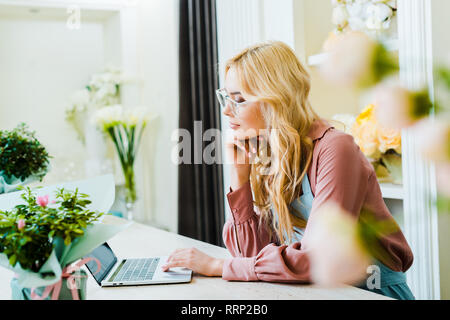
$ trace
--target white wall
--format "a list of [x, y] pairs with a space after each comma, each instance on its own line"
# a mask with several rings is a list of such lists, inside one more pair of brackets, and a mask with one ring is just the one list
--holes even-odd
[[139, 3], [138, 12], [139, 16], [138, 29], [139, 75], [141, 79], [142, 104], [149, 107], [160, 116], [149, 126], [146, 138], [143, 142], [145, 151], [144, 158], [146, 162], [142, 168], [152, 177], [146, 184], [147, 195], [145, 194], [147, 209], [151, 211], [149, 223], [176, 232], [178, 220], [178, 167], [171, 162], [171, 152], [177, 143], [171, 141], [172, 132], [178, 128], [179, 103], [178, 80], [178, 38], [179, 4], [178, 0], [144, 0]]
[[66, 28], [65, 20], [47, 19], [36, 19], [6, 18], [2, 17], [0, 23], [0, 129], [11, 129], [21, 122], [26, 122], [33, 130], [37, 131], [37, 136], [49, 151], [50, 155], [54, 156], [52, 170], [44, 180], [45, 183], [56, 183], [64, 179], [75, 179], [81, 177], [76, 175], [84, 175], [84, 165], [85, 156], [81, 143], [76, 139], [76, 135], [64, 119], [68, 98], [75, 91], [86, 85], [91, 74], [102, 70], [104, 60], [103, 39], [103, 27], [100, 23], [85, 22], [80, 30], [72, 31]]

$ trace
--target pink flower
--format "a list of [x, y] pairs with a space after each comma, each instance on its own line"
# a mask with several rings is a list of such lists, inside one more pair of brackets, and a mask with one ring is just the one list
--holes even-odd
[[426, 90], [411, 91], [399, 85], [391, 83], [382, 83], [376, 87], [375, 91], [376, 107], [376, 115], [380, 124], [384, 127], [388, 128], [399, 129], [407, 128], [412, 126], [422, 119], [428, 116], [433, 105]]
[[381, 125], [387, 128], [400, 129], [408, 127], [414, 124], [416, 120], [412, 115], [413, 104], [413, 100], [409, 91], [401, 86], [381, 84], [375, 89], [376, 103], [376, 115]]
[[348, 32], [338, 36], [329, 45], [327, 58], [321, 66], [320, 69], [321, 74], [329, 81], [336, 84], [343, 84], [348, 86], [363, 87], [369, 86], [373, 83], [376, 72], [375, 65], [376, 53], [378, 48], [377, 43], [364, 33], [360, 32]]
[[26, 224], [24, 219], [20, 219], [17, 223], [18, 229], [20, 230], [24, 229]]
[[371, 260], [366, 250], [362, 245], [358, 236], [357, 227], [357, 220], [350, 213], [344, 212], [339, 206], [332, 204], [326, 204], [320, 208], [318, 212], [308, 220], [308, 230], [303, 239], [302, 243], [305, 248], [309, 250], [309, 254], [311, 265], [311, 275], [313, 282], [323, 286], [339, 286], [345, 284], [356, 284], [363, 280], [367, 275], [367, 268], [370, 264]]
[[425, 120], [421, 120], [413, 127], [415, 131], [416, 135], [415, 141], [419, 149], [426, 158], [437, 163], [450, 163], [450, 124], [447, 120], [426, 118]]
[[450, 163], [441, 163], [436, 165], [436, 169], [437, 183], [438, 191], [441, 195], [445, 197], [450, 198]]
[[37, 204], [42, 207], [44, 208], [48, 205], [49, 201], [49, 196], [47, 195], [43, 196], [38, 196], [37, 199]]

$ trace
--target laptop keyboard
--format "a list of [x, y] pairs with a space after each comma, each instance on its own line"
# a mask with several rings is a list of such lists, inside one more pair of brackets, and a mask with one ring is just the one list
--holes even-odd
[[160, 258], [147, 258], [145, 259], [127, 259], [117, 275], [113, 279], [114, 282], [123, 281], [143, 281], [152, 280], [157, 266], [159, 262]]

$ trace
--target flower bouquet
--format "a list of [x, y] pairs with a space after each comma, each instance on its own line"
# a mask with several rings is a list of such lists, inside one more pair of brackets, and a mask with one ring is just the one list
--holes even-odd
[[95, 112], [96, 110], [105, 106], [118, 104], [120, 101], [120, 88], [124, 81], [123, 76], [120, 70], [115, 68], [107, 68], [105, 72], [92, 75], [90, 82], [86, 87], [74, 93], [71, 98], [70, 106], [66, 111], [66, 119], [71, 126], [73, 127], [82, 143], [86, 144], [86, 136], [85, 127], [88, 122], [87, 120], [92, 112]]
[[392, 36], [395, 32], [395, 27], [397, 7], [397, 0], [332, 0], [333, 9], [332, 16], [332, 21], [335, 26], [335, 33], [345, 32], [349, 30], [365, 32], [367, 34], [380, 39], [384, 37]]
[[4, 130], [0, 130], [0, 194], [15, 191], [18, 187], [34, 181], [41, 181], [47, 172], [49, 167], [49, 156], [45, 148], [35, 137], [35, 132], [29, 131], [25, 123], [21, 123], [14, 129], [10, 131]]
[[392, 129], [384, 127], [378, 122], [375, 113], [375, 105], [369, 105], [356, 117], [349, 115], [336, 115], [332, 119], [343, 124], [345, 132], [352, 135], [363, 153], [367, 157], [374, 167], [379, 181], [383, 183], [387, 183], [402, 184], [402, 169], [401, 146], [401, 130]]
[[117, 152], [123, 172], [125, 180], [127, 216], [130, 221], [132, 219], [134, 203], [137, 199], [134, 168], [135, 161], [143, 133], [150, 118], [146, 107], [142, 107], [127, 109], [119, 105], [105, 107], [97, 111], [93, 116], [93, 120], [98, 127], [112, 139]]
[[[81, 182], [63, 184], [58, 186], [39, 188], [34, 191], [28, 187], [21, 191], [0, 196], [0, 265], [13, 271], [17, 274], [11, 283], [13, 299], [50, 299], [51, 292], [51, 299], [82, 299], [86, 298], [86, 273], [79, 268], [90, 259], [82, 259], [100, 245], [128, 226], [128, 224], [119, 223], [111, 216], [103, 216], [103, 212], [109, 211], [114, 199], [114, 182], [112, 176], [105, 176]], [[79, 190], [88, 190], [92, 197]]]
[[379, 182], [386, 183], [402, 184], [402, 169], [401, 146], [401, 130], [386, 128], [380, 125], [375, 115], [375, 105], [368, 105], [356, 119], [351, 130], [356, 142], [364, 154], [372, 163], [375, 169]]

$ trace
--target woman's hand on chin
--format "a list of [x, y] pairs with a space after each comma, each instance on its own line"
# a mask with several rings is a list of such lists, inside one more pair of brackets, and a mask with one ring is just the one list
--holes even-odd
[[196, 273], [206, 276], [222, 276], [222, 272], [223, 264], [224, 260], [211, 257], [202, 252], [195, 248], [188, 249], [179, 249], [172, 253], [169, 257], [166, 263], [162, 268], [164, 272], [168, 270], [173, 267], [184, 267], [190, 269]]

